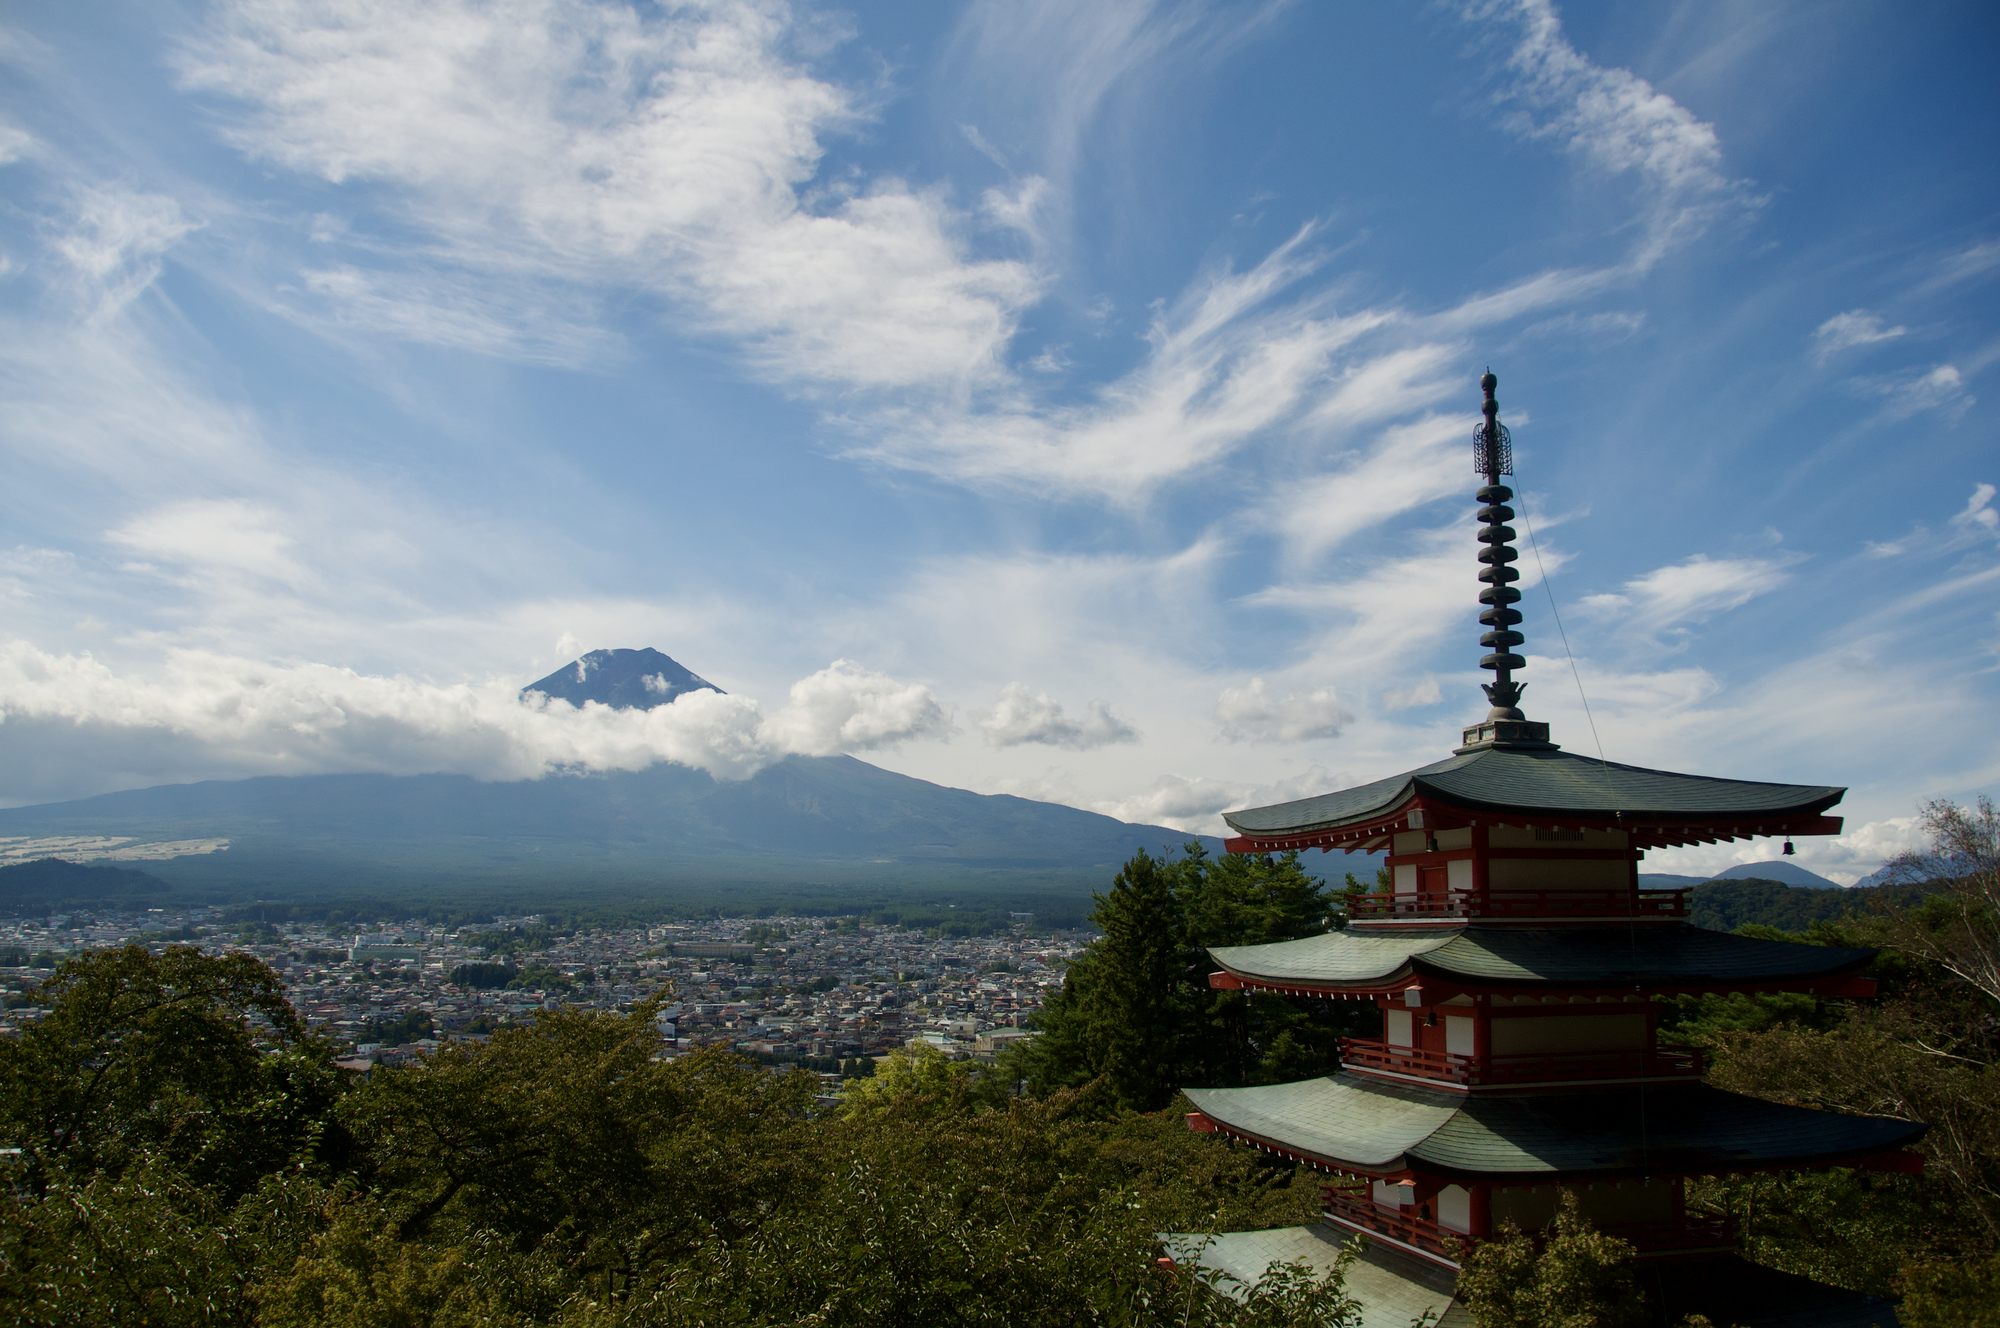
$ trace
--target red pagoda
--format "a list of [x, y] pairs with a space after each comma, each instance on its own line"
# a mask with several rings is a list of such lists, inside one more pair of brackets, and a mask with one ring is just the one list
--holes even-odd
[[1639, 1250], [1641, 1274], [1661, 1315], [1707, 1312], [1718, 1324], [1891, 1325], [1888, 1304], [1740, 1261], [1728, 1223], [1687, 1210], [1683, 1185], [1691, 1177], [1838, 1165], [1915, 1172], [1920, 1124], [1788, 1107], [1704, 1085], [1701, 1052], [1657, 1042], [1662, 1000], [1704, 993], [1796, 992], [1843, 999], [1872, 995], [1873, 980], [1856, 976], [1876, 952], [1749, 939], [1690, 926], [1683, 891], [1642, 889], [1638, 869], [1646, 849], [1741, 839], [1838, 834], [1841, 789], [1701, 777], [1626, 766], [1565, 752], [1520, 709], [1523, 636], [1510, 507], [1511, 444], [1487, 373], [1477, 447], [1482, 640], [1490, 710], [1448, 759], [1359, 787], [1228, 815], [1230, 852], [1386, 851], [1393, 889], [1355, 901], [1344, 929], [1289, 942], [1213, 949], [1213, 987], [1373, 1003], [1382, 1013], [1379, 1038], [1344, 1040], [1338, 1073], [1291, 1084], [1189, 1090], [1192, 1129], [1215, 1131], [1334, 1175], [1319, 1227], [1168, 1240], [1173, 1257], [1255, 1281], [1273, 1259], [1326, 1263], [1353, 1234], [1367, 1234], [1371, 1249], [1348, 1275], [1368, 1322], [1404, 1324], [1428, 1307], [1447, 1325], [1472, 1322], [1449, 1298], [1458, 1250], [1511, 1223], [1531, 1233], [1553, 1219], [1560, 1188], [1577, 1193], [1583, 1215]]

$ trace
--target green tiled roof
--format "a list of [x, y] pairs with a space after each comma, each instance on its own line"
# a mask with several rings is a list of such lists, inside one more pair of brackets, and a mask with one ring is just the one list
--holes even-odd
[[[1274, 1266], [1301, 1262], [1323, 1276], [1335, 1268], [1352, 1234], [1323, 1223], [1312, 1226], [1225, 1233], [1160, 1233], [1161, 1246], [1178, 1265], [1225, 1276], [1208, 1279], [1224, 1294], [1242, 1302], [1244, 1290], [1262, 1281]], [[1354, 1328], [1407, 1328], [1429, 1312], [1436, 1328], [1477, 1328], [1468, 1312], [1452, 1300], [1456, 1274], [1447, 1268], [1408, 1256], [1379, 1242], [1369, 1242], [1347, 1269], [1343, 1292], [1357, 1302]]]
[[1345, 1073], [1328, 1078], [1240, 1089], [1186, 1090], [1196, 1108], [1216, 1122], [1261, 1140], [1334, 1163], [1375, 1170], [1413, 1164], [1444, 1172], [1529, 1179], [1557, 1173], [1579, 1176], [1724, 1169], [1752, 1165], [1798, 1165], [1896, 1148], [1922, 1136], [1925, 1126], [1880, 1117], [1843, 1115], [1775, 1104], [1692, 1083], [1503, 1096], [1463, 1095], [1400, 1086]]
[[1185, 1089], [1186, 1096], [1203, 1115], [1254, 1137], [1318, 1156], [1369, 1168], [1389, 1168], [1451, 1121], [1465, 1102], [1464, 1095], [1383, 1083], [1349, 1074], [1241, 1089]]
[[1876, 951], [1816, 946], [1736, 936], [1681, 924], [1638, 925], [1531, 928], [1469, 926], [1410, 935], [1375, 936], [1351, 930], [1266, 945], [1211, 948], [1210, 955], [1229, 972], [1247, 978], [1307, 984], [1373, 983], [1409, 976], [1430, 976], [1499, 985], [1664, 986], [1791, 981], [1838, 976], [1862, 967]]
[[1312, 798], [1225, 814], [1225, 820], [1241, 834], [1270, 835], [1325, 830], [1372, 818], [1420, 793], [1473, 809], [1554, 815], [1607, 816], [1616, 813], [1637, 821], [1756, 816], [1785, 817], [1814, 815], [1837, 802], [1846, 790], [1836, 787], [1777, 784], [1687, 775], [1603, 762], [1562, 751], [1481, 749], [1382, 780]]
[[1211, 947], [1208, 954], [1224, 968], [1239, 975], [1308, 982], [1372, 982], [1405, 969], [1414, 956], [1438, 950], [1458, 940], [1463, 928], [1416, 935], [1367, 936], [1344, 930], [1290, 941], [1245, 946]]

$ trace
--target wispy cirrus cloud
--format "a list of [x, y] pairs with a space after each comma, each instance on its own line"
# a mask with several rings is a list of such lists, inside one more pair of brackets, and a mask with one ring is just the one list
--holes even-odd
[[[647, 288], [735, 347], [745, 363], [791, 389], [828, 398], [852, 456], [965, 483], [1132, 505], [1251, 446], [1405, 418], [1439, 398], [1438, 371], [1466, 331], [1589, 295], [1631, 269], [1540, 274], [1438, 311], [1342, 304], [1324, 282], [1324, 228], [1313, 222], [1243, 270], [1219, 263], [1156, 312], [1140, 363], [1078, 399], [1048, 396], [1044, 355], [1014, 365], [1014, 336], [1053, 278], [1042, 265], [981, 247], [983, 224], [1037, 236], [1046, 182], [1065, 176], [1073, 142], [1119, 79], [1185, 43], [1239, 40], [1280, 7], [1219, 16], [1150, 4], [975, 10], [961, 40], [1002, 54], [1061, 30], [1073, 71], [1037, 82], [1056, 89], [1037, 152], [1047, 168], [962, 209], [941, 186], [823, 174], [828, 141], [867, 122], [868, 97], [811, 72], [797, 15], [785, 4], [719, 3], [662, 12], [552, 0], [384, 9], [355, 0], [223, 4], [178, 55], [185, 86], [224, 99], [228, 138], [255, 158], [338, 185], [349, 212], [388, 209], [415, 239], [377, 236], [299, 274], [292, 314], [340, 333], [361, 330], [518, 358], [576, 362], [589, 354], [594, 292], [615, 285]], [[1475, 9], [1474, 16], [1513, 27], [1521, 133], [1560, 137], [1602, 169], [1636, 173], [1678, 206], [1731, 192], [1711, 129], [1627, 72], [1596, 67], [1569, 46], [1546, 4]], [[352, 237], [345, 224], [315, 225], [329, 245]], [[388, 258], [423, 266], [410, 280]]]
[[1992, 504], [1998, 490], [1992, 483], [1980, 482], [1974, 486], [1963, 508], [1949, 517], [1942, 533], [1920, 524], [1907, 534], [1892, 541], [1868, 541], [1864, 547], [1875, 558], [1892, 558], [1905, 555], [1930, 556], [1953, 552], [2000, 538], [2000, 512]]
[[1687, 622], [1697, 622], [1738, 607], [1785, 584], [1790, 577], [1786, 561], [1775, 559], [1714, 559], [1697, 554], [1681, 563], [1662, 567], [1626, 582], [1621, 592], [1586, 596], [1581, 603], [1586, 612], [1606, 616], [1626, 616], [1650, 629], [1660, 629]]
[[1883, 398], [1881, 417], [1886, 421], [1906, 419], [1921, 412], [1935, 410], [1953, 417], [1960, 416], [1977, 401], [1967, 392], [1963, 374], [1954, 364], [1942, 364], [1925, 371], [1869, 381], [1862, 386]]
[[184, 216], [177, 200], [165, 195], [106, 185], [78, 188], [72, 221], [54, 238], [51, 246], [69, 270], [82, 307], [94, 321], [115, 315], [154, 282], [161, 272], [162, 256], [199, 224]]
[[[444, 298], [447, 307], [470, 305], [484, 282], [562, 279], [583, 288], [641, 285], [678, 300], [713, 330], [738, 339], [749, 361], [797, 386], [954, 388], [991, 378], [1021, 310], [1039, 292], [1039, 277], [1020, 261], [973, 258], [944, 194], [884, 178], [865, 188], [816, 179], [827, 135], [855, 127], [866, 115], [856, 94], [810, 74], [794, 54], [803, 38], [787, 5], [726, 2], [663, 12], [558, 0], [409, 7], [274, 0], [218, 5], [208, 29], [182, 45], [178, 64], [186, 87], [223, 98], [232, 111], [225, 135], [251, 156], [346, 187], [354, 200], [392, 208], [422, 237], [403, 257], [444, 257], [434, 282], [457, 270], [467, 290]], [[392, 284], [352, 272], [320, 282], [319, 295], [349, 301], [340, 316], [400, 335], [463, 344], [464, 320], [394, 307]], [[412, 289], [404, 301], [429, 306], [439, 296]]]
[[1465, 8], [1467, 18], [1511, 33], [1506, 66], [1511, 75], [1493, 95], [1497, 104], [1510, 108], [1502, 123], [1525, 138], [1556, 141], [1600, 171], [1638, 179], [1648, 199], [1646, 235], [1632, 261], [1643, 268], [1700, 231], [1724, 211], [1757, 205], [1746, 182], [1732, 178], [1726, 171], [1719, 137], [1713, 127], [1630, 70], [1597, 65], [1570, 44], [1552, 0], [1480, 0]]
[[1842, 351], [1892, 340], [1907, 335], [1905, 326], [1885, 327], [1881, 318], [1863, 309], [1855, 309], [1830, 317], [1815, 330], [1812, 340], [1813, 356], [1818, 363], [1823, 364]]

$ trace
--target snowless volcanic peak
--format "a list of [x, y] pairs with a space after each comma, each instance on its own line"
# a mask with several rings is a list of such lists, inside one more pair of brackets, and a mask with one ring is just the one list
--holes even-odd
[[672, 658], [651, 648], [639, 649], [608, 649], [593, 651], [523, 689], [523, 695], [535, 691], [580, 707], [588, 700], [615, 708], [650, 708], [668, 703], [684, 693], [705, 689], [721, 693], [723, 689], [691, 672]]

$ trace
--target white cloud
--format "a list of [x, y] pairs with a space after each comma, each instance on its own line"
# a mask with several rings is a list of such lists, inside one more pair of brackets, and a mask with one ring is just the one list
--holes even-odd
[[217, 574], [276, 580], [296, 585], [309, 579], [290, 552], [296, 541], [284, 528], [286, 518], [268, 506], [237, 500], [193, 500], [152, 509], [109, 533], [107, 539], [141, 557], [182, 565], [200, 578]]
[[1886, 399], [1881, 416], [1889, 421], [1903, 419], [1927, 410], [1939, 410], [1954, 417], [1961, 415], [1977, 400], [1966, 393], [1962, 375], [1956, 366], [1946, 363], [1918, 376], [1877, 382], [1874, 387]]
[[1650, 851], [1644, 870], [1686, 875], [1715, 875], [1739, 865], [1775, 861], [1793, 864], [1850, 887], [1900, 854], [1921, 849], [1925, 843], [1923, 828], [1916, 817], [1896, 817], [1868, 823], [1835, 837], [1804, 836], [1794, 839], [1795, 854], [1789, 858], [1777, 853], [1768, 839]]
[[750, 698], [698, 689], [648, 711], [518, 697], [516, 681], [439, 685], [404, 676], [372, 676], [316, 664], [273, 664], [193, 650], [172, 650], [152, 677], [116, 672], [88, 654], [50, 654], [19, 640], [0, 645], [0, 739], [9, 754], [0, 799], [46, 798], [54, 772], [77, 759], [133, 782], [355, 771], [399, 773], [456, 772], [491, 780], [525, 779], [565, 770], [633, 770], [668, 760], [739, 780], [791, 753], [821, 755], [871, 750], [948, 733], [950, 717], [927, 689], [840, 661], [793, 685], [787, 706], [768, 715]]
[[78, 191], [74, 220], [66, 231], [53, 241], [53, 248], [70, 269], [93, 318], [113, 315], [149, 286], [160, 272], [162, 255], [197, 225], [183, 216], [176, 199], [117, 187], [91, 187]]
[[1048, 695], [1033, 692], [1024, 684], [1013, 680], [1002, 687], [996, 707], [977, 723], [991, 746], [1002, 748], [1028, 744], [1040, 744], [1082, 751], [1110, 745], [1136, 743], [1140, 736], [1135, 728], [1112, 714], [1106, 701], [1091, 700], [1086, 717], [1077, 721], [1066, 716], [1061, 705]]
[[1280, 697], [1273, 695], [1261, 676], [1242, 688], [1224, 688], [1217, 700], [1214, 714], [1223, 737], [1231, 741], [1293, 742], [1335, 737], [1354, 716], [1339, 703], [1331, 686]]
[[1524, 329], [1523, 336], [1575, 336], [1595, 347], [1611, 346], [1630, 338], [1645, 327], [1647, 319], [1643, 311], [1611, 311], [1591, 315], [1569, 314], [1538, 322]]
[[34, 136], [12, 125], [0, 124], [0, 166], [12, 164], [31, 155], [37, 146]]
[[557, 366], [600, 364], [618, 347], [615, 337], [588, 321], [596, 308], [569, 289], [542, 282], [483, 283], [466, 280], [461, 272], [435, 276], [415, 271], [382, 272], [343, 266], [299, 272], [300, 287], [319, 301], [276, 300], [271, 307], [279, 314], [308, 327], [331, 334], [346, 333], [384, 334], [402, 340]]
[[1358, 342], [1397, 320], [1389, 311], [1333, 312], [1322, 298], [1270, 309], [1272, 298], [1314, 270], [1320, 260], [1304, 248], [1314, 231], [1308, 226], [1245, 273], [1219, 269], [1196, 280], [1171, 306], [1157, 310], [1148, 331], [1149, 352], [1138, 366], [1081, 404], [1050, 406], [1021, 387], [969, 408], [960, 403], [884, 416], [871, 440], [854, 448], [853, 455], [948, 476], [960, 482], [1089, 495], [1124, 504], [1141, 502], [1162, 482], [1205, 470], [1261, 435], [1301, 425], [1339, 383], [1358, 377], [1373, 390], [1364, 397], [1374, 419], [1407, 408], [1435, 391], [1430, 383], [1399, 395], [1367, 373], [1381, 352], [1359, 353]]
[[1600, 614], [1628, 613], [1645, 626], [1662, 627], [1685, 621], [1700, 621], [1739, 606], [1782, 585], [1790, 578], [1782, 561], [1765, 559], [1713, 559], [1697, 554], [1683, 563], [1660, 568], [1626, 583], [1622, 594], [1602, 594], [1584, 597], [1582, 607]]
[[1426, 672], [1423, 678], [1404, 687], [1390, 689], [1383, 694], [1383, 707], [1389, 710], [1406, 709], [1435, 704], [1442, 700], [1442, 692], [1436, 677]]
[[[826, 143], [866, 121], [864, 98], [807, 70], [789, 6], [726, 1], [656, 10], [558, 0], [384, 6], [363, 0], [240, 0], [217, 7], [207, 31], [179, 54], [185, 84], [235, 101], [228, 137], [252, 156], [341, 185], [356, 215], [387, 209], [408, 231], [365, 243], [346, 228], [315, 224], [313, 233], [355, 255], [301, 274], [291, 316], [340, 336], [366, 330], [494, 355], [577, 364], [602, 351], [592, 327], [597, 291], [637, 287], [679, 301], [683, 323], [727, 338], [765, 375], [801, 391], [836, 393], [832, 422], [857, 440], [849, 454], [962, 482], [1133, 504], [1258, 442], [1345, 435], [1436, 403], [1460, 349], [1437, 339], [1599, 289], [1633, 270], [1547, 273], [1420, 318], [1383, 308], [1338, 309], [1326, 290], [1281, 304], [1278, 297], [1325, 262], [1312, 222], [1245, 272], [1220, 264], [1156, 312], [1143, 361], [1084, 400], [1048, 398], [1052, 349], [1012, 362], [1014, 333], [1057, 267], [983, 255], [974, 243], [982, 226], [1026, 233], [1040, 255], [1082, 131], [1114, 83], [1195, 34], [1210, 53], [1250, 33], [1270, 12], [1223, 21], [1147, 3], [977, 7], [960, 28], [977, 77], [1033, 51], [1045, 167], [963, 209], [944, 190], [892, 179], [826, 178]], [[1607, 169], [1636, 171], [1679, 199], [1726, 190], [1712, 130], [1626, 72], [1596, 69], [1567, 46], [1548, 6], [1529, 1], [1507, 12], [1522, 29], [1514, 88], [1541, 116], [1526, 132], [1559, 135]], [[1402, 502], [1423, 501], [1427, 471]]]
[[838, 660], [828, 667], [792, 685], [788, 705], [765, 721], [759, 732], [776, 751], [816, 755], [879, 749], [918, 737], [946, 738], [951, 730], [951, 716], [927, 687], [871, 672], [847, 660]]
[[1926, 293], [1981, 277], [2000, 267], [2000, 241], [1985, 241], [1973, 245], [1948, 258], [1941, 266], [1941, 271], [1920, 288], [1920, 293]]
[[1880, 318], [1862, 309], [1856, 309], [1830, 317], [1817, 328], [1812, 339], [1815, 360], [1823, 364], [1834, 355], [1846, 349], [1878, 343], [1904, 336], [1908, 330], [1901, 325], [1885, 329]]
[[1949, 524], [1964, 533], [1975, 536], [2000, 534], [2000, 512], [1990, 506], [1997, 490], [1993, 484], [1978, 483], [1968, 501], [1966, 507], [1951, 518]]
[[1125, 798], [1094, 803], [1091, 808], [1129, 822], [1164, 825], [1184, 832], [1213, 835], [1231, 833], [1220, 817], [1222, 812], [1295, 800], [1350, 786], [1352, 781], [1315, 764], [1302, 773], [1285, 780], [1263, 784], [1167, 774], [1159, 776], [1143, 791]]
[[1285, 485], [1281, 499], [1272, 503], [1269, 516], [1285, 534], [1285, 555], [1296, 564], [1309, 564], [1355, 535], [1388, 522], [1415, 507], [1450, 496], [1470, 497], [1466, 479], [1470, 431], [1463, 417], [1431, 415], [1411, 424], [1385, 428], [1368, 454], [1321, 475]]
[[375, 186], [444, 252], [433, 280], [462, 288], [383, 295], [385, 279], [343, 268], [315, 275], [319, 295], [348, 301], [343, 317], [399, 335], [473, 347], [492, 336], [478, 306], [493, 299], [493, 284], [549, 280], [649, 288], [678, 298], [711, 328], [738, 338], [755, 362], [781, 380], [852, 387], [960, 386], [993, 378], [1020, 309], [1037, 297], [1041, 278], [1021, 262], [971, 258], [945, 195], [887, 179], [861, 191], [815, 182], [826, 135], [857, 126], [863, 112], [849, 92], [810, 75], [784, 53], [799, 37], [786, 5], [726, 2], [656, 10], [549, 0], [398, 6], [355, 1], [248, 0], [218, 7], [209, 30], [180, 53], [184, 83], [242, 105], [227, 135], [250, 155], [339, 184]]
[[1569, 44], [1551, 0], [1480, 0], [1465, 7], [1469, 19], [1506, 22], [1516, 33], [1496, 101], [1520, 107], [1505, 120], [1509, 128], [1529, 139], [1554, 139], [1601, 170], [1616, 175], [1629, 173], [1641, 179], [1653, 200], [1647, 238], [1637, 259], [1643, 265], [1698, 231], [1720, 206], [1746, 202], [1743, 184], [1725, 174], [1720, 143], [1713, 127], [1627, 69], [1598, 67]]

